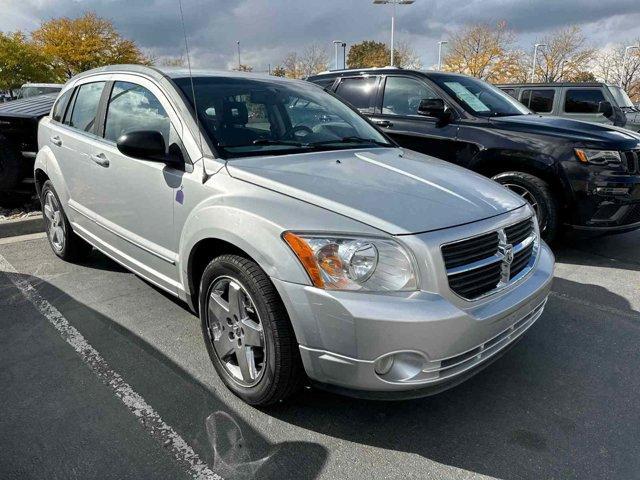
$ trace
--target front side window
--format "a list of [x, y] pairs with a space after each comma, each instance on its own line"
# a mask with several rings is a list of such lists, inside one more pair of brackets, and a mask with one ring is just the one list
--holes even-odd
[[521, 102], [522, 103], [536, 113], [548, 113], [552, 111], [555, 93], [555, 90], [551, 89], [527, 89], [523, 91]]
[[566, 91], [565, 104], [565, 113], [599, 113], [600, 102], [605, 101], [604, 95], [600, 89], [569, 89]]
[[122, 135], [131, 131], [151, 130], [160, 132], [165, 140], [165, 144], [169, 146], [170, 121], [166, 112], [158, 100], [148, 89], [136, 84], [120, 81], [116, 81], [113, 86], [108, 104], [104, 135], [105, 139], [115, 142]]
[[[392, 146], [381, 134], [364, 119], [338, 99], [312, 84], [282, 80], [266, 80], [228, 77], [200, 77], [193, 80], [199, 121], [214, 146], [226, 158], [262, 155], [279, 155], [305, 151], [332, 150], [364, 147]], [[189, 78], [175, 78], [175, 82], [193, 105], [193, 97]]]
[[52, 114], [52, 120], [57, 122], [61, 122], [73, 90], [69, 89], [63, 94], [58, 98], [54, 106]]
[[386, 79], [384, 92], [382, 114], [406, 116], [418, 115], [417, 111], [422, 99], [434, 99], [439, 98], [434, 92], [423, 83], [413, 78], [391, 76]]
[[481, 80], [475, 78], [451, 74], [437, 74], [429, 78], [460, 104], [467, 112], [480, 117], [492, 117], [522, 115], [532, 113], [529, 109], [501, 90]]
[[85, 132], [93, 132], [95, 125], [98, 106], [105, 82], [95, 82], [81, 85], [77, 90], [68, 124], [72, 127]]
[[378, 81], [378, 77], [358, 77], [354, 78], [345, 78], [341, 80], [336, 90], [336, 94], [363, 113], [373, 113], [373, 109], [375, 101], [376, 88]]

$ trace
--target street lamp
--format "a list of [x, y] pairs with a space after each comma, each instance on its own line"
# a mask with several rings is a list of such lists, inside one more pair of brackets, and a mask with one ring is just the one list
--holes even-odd
[[632, 46], [626, 46], [623, 58], [622, 71], [620, 77], [619, 86], [623, 88], [623, 80], [627, 73], [627, 64], [628, 54], [630, 50], [635, 49], [640, 49], [640, 45]]
[[413, 4], [416, 0], [373, 0], [373, 4], [382, 5], [387, 5], [389, 4], [393, 6], [391, 22], [391, 66], [394, 66], [394, 35], [395, 25], [396, 5], [408, 5]]
[[537, 51], [539, 47], [545, 47], [548, 45], [544, 44], [540, 44], [536, 43], [534, 46], [533, 61], [532, 66], [531, 77], [531, 81], [533, 84], [535, 77], [536, 59], [537, 55]]
[[333, 42], [335, 50], [335, 69], [337, 70], [339, 69], [338, 58], [339, 47], [343, 47], [343, 68], [346, 68], [345, 64], [346, 60], [346, 43], [342, 41], [334, 40]]
[[241, 70], [241, 63], [240, 46], [240, 41], [237, 41], [237, 46], [238, 64], [238, 70]]
[[440, 71], [441, 69], [442, 48], [442, 47], [444, 44], [448, 44], [448, 41], [439, 41], [438, 44], [438, 59], [437, 70]]

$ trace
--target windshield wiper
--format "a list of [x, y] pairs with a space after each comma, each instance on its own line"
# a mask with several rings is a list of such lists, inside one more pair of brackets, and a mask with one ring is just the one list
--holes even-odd
[[308, 147], [308, 144], [304, 144], [300, 142], [294, 141], [285, 140], [263, 139], [257, 139], [250, 143], [244, 144], [223, 144], [218, 146], [225, 148], [233, 148], [246, 147], [259, 146], [278, 145], [291, 146], [300, 148], [304, 147]]
[[391, 143], [384, 142], [370, 138], [364, 138], [356, 136], [348, 136], [337, 139], [323, 141], [315, 142], [310, 143], [309, 145], [315, 146], [336, 143], [361, 143], [372, 144], [389, 147], [393, 146]]

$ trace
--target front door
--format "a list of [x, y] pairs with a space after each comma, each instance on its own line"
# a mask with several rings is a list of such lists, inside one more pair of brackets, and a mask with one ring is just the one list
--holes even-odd
[[[160, 131], [168, 148], [176, 140], [178, 120], [162, 92], [152, 83], [138, 78], [134, 81], [115, 80], [106, 88], [111, 87], [101, 144], [93, 153], [94, 162], [100, 166], [100, 173], [93, 178], [92, 186], [96, 192], [90, 207], [95, 213], [101, 239], [106, 239], [113, 254], [134, 270], [140, 270], [142, 274], [166, 289], [176, 293], [177, 286], [177, 241], [173, 226], [173, 204], [175, 196], [181, 185], [183, 172], [161, 162], [137, 159], [125, 155], [119, 151], [116, 145], [117, 139], [125, 133], [138, 130]], [[168, 112], [172, 112], [173, 121]]]
[[458, 151], [458, 145], [456, 139], [459, 126], [454, 122], [440, 122], [437, 118], [423, 116], [418, 114], [418, 108], [422, 100], [427, 99], [442, 98], [421, 80], [406, 76], [394, 75], [386, 77], [381, 97], [382, 103], [371, 117], [372, 121], [402, 146], [415, 151], [449, 161], [456, 162]]
[[601, 102], [608, 101], [601, 88], [572, 88], [564, 88], [564, 98], [561, 116], [572, 119], [598, 123], [613, 124], [613, 121], [603, 115], [600, 111], [600, 106]]

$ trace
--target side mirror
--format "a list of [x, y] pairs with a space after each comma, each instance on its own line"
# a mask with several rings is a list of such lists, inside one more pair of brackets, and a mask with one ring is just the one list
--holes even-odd
[[598, 108], [598, 112], [603, 114], [604, 116], [608, 118], [612, 117], [614, 113], [612, 105], [609, 101], [600, 101], [599, 104]]
[[168, 160], [164, 138], [160, 132], [151, 130], [146, 131], [134, 131], [125, 133], [119, 137], [116, 144], [119, 151], [125, 155], [135, 158], [145, 160], [163, 162], [167, 162]]
[[441, 99], [422, 99], [419, 104], [417, 113], [420, 115], [432, 117], [440, 119], [444, 119], [447, 115], [445, 108], [445, 102]]

